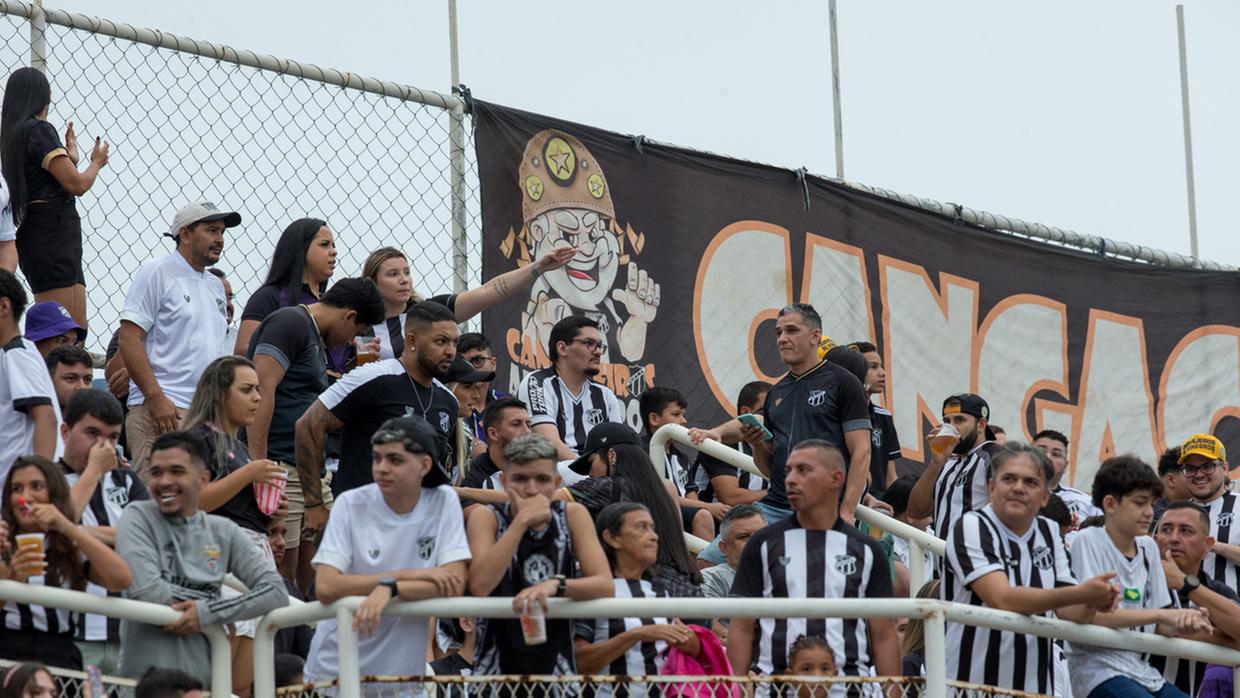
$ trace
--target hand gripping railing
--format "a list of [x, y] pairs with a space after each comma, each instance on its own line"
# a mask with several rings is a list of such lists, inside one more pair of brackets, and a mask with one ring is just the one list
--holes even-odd
[[[941, 556], [945, 554], [945, 542], [940, 539], [864, 505], [857, 505], [857, 518], [871, 526], [906, 540], [909, 545], [909, 579], [910, 595], [914, 596], [928, 578], [924, 566], [924, 551], [927, 550]], [[761, 477], [766, 477], [755, 465], [751, 457], [735, 449], [713, 440], [706, 439], [698, 443], [693, 442], [686, 427], [668, 424], [658, 429], [650, 439], [650, 458], [657, 472], [666, 480], [666, 446], [669, 441], [677, 442]], [[700, 550], [706, 543], [686, 533], [686, 539], [691, 549]]]
[[[151, 625], [164, 626], [176, 621], [182, 615], [168, 606], [114, 597], [99, 597], [88, 593], [47, 586], [5, 580], [0, 582], [0, 600], [37, 605], [80, 613], [88, 613]], [[217, 626], [209, 626], [201, 629], [210, 644], [211, 662], [211, 691], [214, 696], [229, 696], [232, 692], [231, 663], [231, 651], [227, 636], [223, 629]]]
[[[658, 599], [603, 599], [579, 602], [562, 599], [549, 599], [548, 618], [669, 617], [795, 618], [920, 618], [924, 620], [926, 683], [925, 698], [947, 698], [945, 633], [947, 621], [1086, 644], [1190, 659], [1236, 667], [1235, 698], [1240, 698], [1240, 651], [1211, 644], [1019, 614], [982, 607], [925, 599], [724, 599], [662, 598]], [[337, 620], [339, 671], [339, 698], [360, 698], [360, 674], [357, 635], [352, 629], [353, 616], [364, 597], [348, 597], [328, 606], [317, 603], [276, 609], [262, 618], [253, 644], [255, 698], [274, 697], [273, 638], [279, 628], [333, 618]], [[390, 603], [384, 615], [436, 617], [514, 618], [511, 598], [456, 598]], [[423, 658], [409, 658], [416, 664]], [[744, 674], [744, 668], [733, 669]]]

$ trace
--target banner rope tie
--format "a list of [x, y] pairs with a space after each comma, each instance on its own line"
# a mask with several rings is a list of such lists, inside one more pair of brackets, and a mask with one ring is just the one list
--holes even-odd
[[631, 137], [631, 140], [637, 152], [644, 155], [644, 146], [646, 142], [646, 137], [643, 135], [636, 135]]
[[806, 212], [810, 209], [810, 197], [807, 177], [808, 173], [806, 167], [802, 167], [795, 170], [796, 181], [800, 184], [802, 196], [803, 207]]

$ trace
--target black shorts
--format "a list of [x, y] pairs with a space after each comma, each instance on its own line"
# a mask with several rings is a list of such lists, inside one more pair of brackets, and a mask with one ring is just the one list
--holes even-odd
[[82, 240], [81, 221], [73, 201], [42, 202], [27, 205], [23, 221], [17, 230], [16, 243], [20, 268], [34, 293], [85, 284], [82, 262]]

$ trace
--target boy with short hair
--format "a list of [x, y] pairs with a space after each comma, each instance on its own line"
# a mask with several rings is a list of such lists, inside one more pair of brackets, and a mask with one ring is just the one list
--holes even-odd
[[[417, 415], [391, 419], [381, 424], [370, 439], [373, 451], [372, 482], [341, 493], [336, 501], [314, 560], [318, 601], [328, 604], [347, 596], [366, 595], [352, 625], [358, 632], [359, 669], [363, 675], [400, 675], [410, 673], [410, 662], [426, 656], [429, 641], [426, 617], [380, 615], [390, 602], [457, 596], [463, 594], [470, 554], [458, 497], [448, 483], [448, 476], [439, 466], [443, 436]], [[331, 678], [339, 674], [335, 620], [322, 621], [314, 636], [304, 674], [311, 682]]]
[[[508, 503], [477, 508], [469, 515], [468, 534], [472, 555], [469, 589], [474, 596], [514, 597], [514, 610], [520, 612], [553, 596], [583, 600], [613, 596], [614, 590], [610, 569], [597, 537], [589, 512], [580, 504], [552, 500], [562, 481], [556, 469], [557, 447], [547, 437], [534, 433], [515, 438], [503, 448], [504, 467], [501, 481], [508, 496]], [[481, 675], [516, 674], [566, 675], [576, 673], [571, 620], [546, 620], [546, 643], [527, 646], [517, 619], [483, 619], [478, 626], [474, 673]], [[575, 562], [580, 562], [581, 577], [574, 577]]]
[[[676, 500], [681, 512], [683, 529], [709, 541], [715, 534], [715, 522], [721, 519], [730, 507], [720, 502], [709, 503], [701, 501], [688, 459], [679, 453], [670, 441], [666, 444], [666, 479], [675, 488], [668, 491]], [[643, 420], [643, 446], [648, 449], [653, 433], [666, 424], [686, 425], [687, 400], [680, 391], [670, 388], [653, 386], [642, 393], [639, 400], [639, 410]], [[709, 513], [709, 517], [700, 512], [704, 509]]]
[[[1112, 611], [1095, 613], [1093, 623], [1108, 627], [1125, 628], [1171, 636], [1189, 636], [1212, 631], [1207, 616], [1198, 609], [1174, 609], [1157, 544], [1148, 534], [1153, 514], [1152, 503], [1162, 492], [1162, 484], [1152, 468], [1133, 455], [1111, 457], [1103, 462], [1095, 477], [1092, 488], [1093, 503], [1105, 512], [1105, 525], [1080, 530], [1073, 543], [1071, 565], [1076, 579], [1085, 579], [1113, 572], [1120, 591], [1119, 607]], [[1162, 677], [1139, 652], [1090, 646], [1072, 642], [1069, 655], [1073, 695], [1082, 698], [1154, 695], [1165, 698], [1185, 695]]]
[[56, 347], [47, 354], [45, 361], [49, 375], [52, 381], [60, 410], [64, 412], [73, 393], [79, 390], [91, 388], [93, 377], [93, 362], [88, 352], [80, 346], [69, 344]]

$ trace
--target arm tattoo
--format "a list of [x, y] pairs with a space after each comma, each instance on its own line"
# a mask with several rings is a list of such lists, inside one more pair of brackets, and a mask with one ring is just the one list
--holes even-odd
[[317, 400], [308, 410], [305, 416], [306, 421], [297, 425], [295, 442], [296, 464], [306, 507], [317, 506], [323, 502], [321, 475], [324, 450], [327, 432], [339, 429], [341, 425], [338, 419]]
[[496, 277], [492, 282], [495, 291], [501, 298], [509, 296], [510, 289], [507, 281], [502, 277]]

